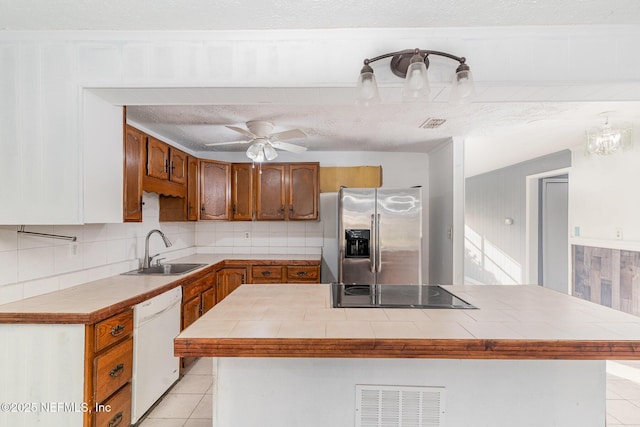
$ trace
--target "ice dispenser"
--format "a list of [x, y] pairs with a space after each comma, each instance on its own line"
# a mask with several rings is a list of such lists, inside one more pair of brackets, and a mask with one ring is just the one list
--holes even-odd
[[350, 258], [368, 258], [370, 254], [369, 244], [370, 240], [370, 230], [366, 229], [347, 229], [345, 232], [346, 244], [345, 257]]

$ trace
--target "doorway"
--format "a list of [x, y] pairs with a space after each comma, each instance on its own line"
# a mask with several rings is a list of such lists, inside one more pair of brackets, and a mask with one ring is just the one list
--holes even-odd
[[539, 179], [538, 246], [538, 284], [564, 293], [569, 293], [568, 272], [569, 268], [568, 251], [568, 174]]

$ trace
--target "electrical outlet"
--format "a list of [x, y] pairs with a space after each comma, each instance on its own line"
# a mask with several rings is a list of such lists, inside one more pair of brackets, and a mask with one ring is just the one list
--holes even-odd
[[69, 245], [70, 253], [71, 256], [77, 256], [78, 252], [78, 244], [74, 242]]
[[250, 239], [250, 232], [245, 232], [244, 235], [245, 239]]
[[623, 239], [623, 229], [621, 228], [616, 228], [615, 231], [615, 238], [621, 240]]

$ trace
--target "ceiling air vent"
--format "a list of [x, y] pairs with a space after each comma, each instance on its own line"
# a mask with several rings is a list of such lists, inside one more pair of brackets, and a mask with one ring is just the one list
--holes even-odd
[[443, 119], [427, 118], [420, 126], [419, 124], [419, 128], [426, 129], [432, 129], [437, 128], [443, 124], [446, 120], [447, 119]]
[[394, 386], [362, 385], [356, 385], [356, 420], [355, 427], [382, 427], [386, 426], [409, 427], [442, 427], [444, 414], [444, 388], [438, 387]]

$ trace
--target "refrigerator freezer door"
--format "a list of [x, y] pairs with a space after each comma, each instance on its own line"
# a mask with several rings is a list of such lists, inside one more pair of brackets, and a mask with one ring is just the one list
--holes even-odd
[[377, 227], [376, 236], [378, 240], [376, 267], [376, 284], [422, 284], [421, 270], [422, 228], [421, 188], [410, 188], [408, 189], [377, 189]]
[[[344, 283], [363, 283], [370, 284], [375, 283], [374, 267], [375, 249], [373, 240], [374, 234], [373, 228], [375, 216], [375, 189], [345, 189], [340, 190], [339, 197], [339, 282]], [[362, 230], [369, 230], [369, 243], [368, 248], [369, 256], [355, 257], [346, 257], [346, 250], [348, 230], [358, 230], [358, 236], [366, 235]]]

